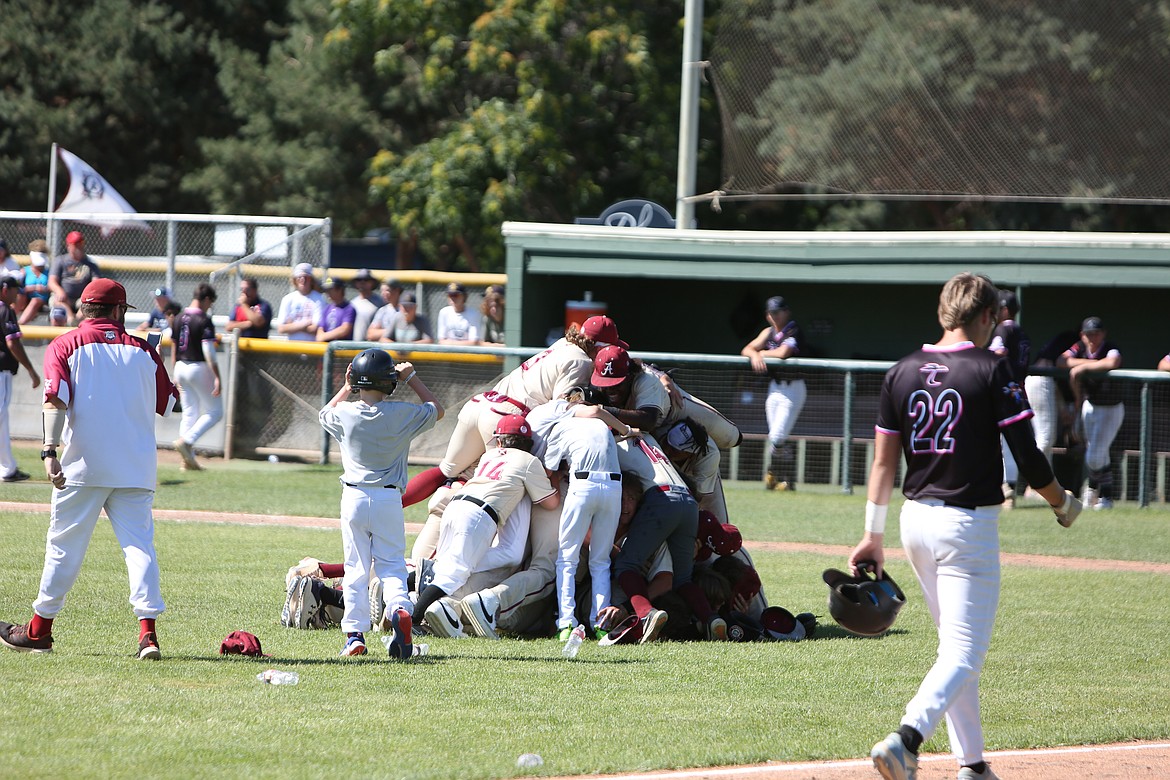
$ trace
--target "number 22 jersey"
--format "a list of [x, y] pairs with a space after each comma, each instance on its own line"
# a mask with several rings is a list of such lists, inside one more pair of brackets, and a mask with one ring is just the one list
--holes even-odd
[[1003, 473], [1000, 434], [1005, 427], [1030, 419], [1033, 414], [1022, 387], [1014, 380], [1007, 360], [968, 341], [946, 346], [928, 345], [900, 360], [884, 377], [876, 429], [877, 435], [898, 435], [908, 464], [902, 490], [907, 499], [939, 499], [945, 503], [968, 508], [1001, 504]]

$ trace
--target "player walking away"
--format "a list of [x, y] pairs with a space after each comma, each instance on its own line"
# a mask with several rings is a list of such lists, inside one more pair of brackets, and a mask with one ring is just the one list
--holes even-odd
[[413, 614], [415, 623], [425, 618], [432, 630], [445, 636], [463, 632], [458, 620], [460, 606], [450, 596], [463, 587], [481, 562], [497, 533], [526, 493], [534, 504], [547, 509], [556, 509], [561, 501], [539, 460], [529, 453], [533, 444], [531, 428], [522, 416], [513, 414], [502, 417], [496, 427], [494, 448], [483, 455], [473, 475], [450, 501], [444, 512], [440, 538], [434, 561], [434, 577], [431, 583], [420, 590]]
[[179, 436], [172, 444], [182, 457], [181, 470], [202, 470], [193, 453], [193, 445], [222, 418], [221, 381], [216, 357], [215, 330], [209, 312], [218, 297], [215, 289], [205, 282], [196, 287], [193, 300], [175, 319], [175, 347], [172, 354], [173, 374], [180, 391], [182, 408]]
[[767, 299], [765, 315], [769, 325], [741, 350], [741, 355], [749, 358], [753, 372], [771, 375], [765, 409], [771, 450], [768, 470], [765, 476], [765, 489], [794, 490], [796, 485], [795, 472], [795, 456], [791, 446], [787, 441], [806, 400], [807, 390], [804, 378], [787, 378], [781, 369], [770, 368], [764, 360], [768, 358], [784, 359], [799, 356], [802, 344], [800, 329], [792, 318], [787, 302], [780, 295]]
[[1069, 369], [1069, 376], [1083, 428], [1086, 448], [1085, 457], [1088, 479], [1082, 498], [1083, 504], [1097, 510], [1112, 509], [1114, 485], [1109, 451], [1124, 419], [1124, 406], [1119, 385], [1108, 378], [1106, 372], [1122, 367], [1122, 357], [1119, 347], [1107, 338], [1101, 319], [1097, 317], [1088, 317], [1082, 323], [1080, 339], [1062, 354], [1058, 360], [1058, 366]]
[[599, 407], [600, 397], [592, 396], [592, 388], [575, 387], [562, 398], [539, 406], [530, 413], [528, 421], [535, 431], [540, 431], [544, 443], [542, 460], [549, 473], [560, 471], [562, 462], [566, 463], [569, 481], [561, 512], [556, 578], [559, 603], [557, 624], [562, 642], [567, 640], [576, 624], [576, 574], [585, 539], [589, 538], [589, 568], [592, 592], [588, 623], [596, 636], [599, 612], [610, 606], [610, 557], [621, 509], [621, 476], [614, 434], [627, 438], [636, 431]]
[[[405, 534], [401, 490], [407, 475], [407, 459], [412, 438], [432, 428], [445, 410], [408, 361], [394, 365], [391, 355], [382, 349], [364, 349], [347, 368], [346, 383], [319, 413], [320, 424], [340, 445], [343, 467], [340, 511], [344, 561], [342, 630], [347, 634], [341, 658], [366, 654], [364, 632], [371, 630], [370, 577], [380, 579], [393, 633], [389, 657], [408, 661], [413, 653], [405, 555]], [[395, 402], [388, 399], [401, 381], [412, 388], [422, 403]], [[355, 389], [357, 400], [346, 400]]]
[[[1015, 293], [1002, 289], [999, 294], [997, 316], [998, 322], [988, 349], [997, 355], [1006, 356], [1016, 385], [1022, 389], [1025, 385], [1030, 360], [1031, 342], [1015, 319], [1019, 311], [1019, 303]], [[1019, 470], [1006, 440], [1001, 436], [1001, 447], [1004, 463], [1004, 481], [1002, 488], [1005, 498], [1003, 508], [1012, 509], [1015, 505], [1017, 483], [1019, 479]]]
[[[32, 621], [22, 627], [0, 622], [0, 643], [22, 652], [45, 653], [52, 651], [52, 625], [80, 571], [99, 513], [104, 509], [125, 557], [130, 583], [130, 603], [140, 624], [137, 658], [155, 660], [161, 657], [154, 621], [165, 610], [153, 537], [152, 505], [158, 472], [153, 415], [167, 416], [179, 396], [158, 353], [144, 340], [126, 333], [124, 321], [128, 306], [123, 286], [109, 279], [96, 279], [79, 296], [82, 321], [78, 328], [53, 340], [44, 356], [44, 448], [40, 454], [53, 490], [44, 566]], [[113, 442], [117, 442], [117, 457], [110, 456]], [[59, 457], [57, 447], [63, 442], [68, 442]]]
[[1052, 506], [1061, 525], [1069, 527], [1082, 509], [1080, 502], [1054, 479], [1050, 466], [1034, 444], [1027, 400], [1014, 381], [1008, 361], [984, 349], [996, 325], [997, 290], [986, 276], [963, 273], [945, 283], [937, 307], [943, 337], [900, 360], [884, 377], [876, 429], [876, 449], [868, 483], [864, 537], [851, 553], [848, 564], [855, 574], [872, 565], [880, 579], [884, 564], [884, 526], [901, 450], [906, 459], [905, 500], [900, 518], [902, 542], [940, 636], [936, 661], [907, 707], [898, 730], [874, 746], [871, 755], [876, 768], [886, 780], [914, 780], [919, 747], [946, 717], [951, 747], [962, 767], [958, 777], [970, 780], [996, 778], [983, 760], [984, 740], [979, 711], [979, 680], [994, 622], [1000, 590], [998, 515], [1003, 499], [999, 436], [1003, 432], [1025, 478]]
[[[588, 384], [593, 368], [593, 358], [599, 350], [612, 344], [628, 346], [618, 338], [617, 325], [607, 316], [588, 318], [579, 329], [574, 323], [562, 338], [547, 349], [530, 358], [504, 377], [490, 390], [472, 397], [460, 410], [457, 423], [440, 466], [421, 472], [411, 479], [404, 497], [404, 505], [408, 506], [426, 499], [440, 486], [477, 462], [484, 453], [501, 417], [510, 414], [526, 415], [532, 408], [562, 396], [573, 387]], [[555, 543], [554, 532], [549, 551], [549, 575], [551, 580]]]
[[0, 346], [0, 480], [6, 483], [28, 480], [31, 475], [19, 469], [11, 448], [9, 414], [15, 376], [20, 366], [24, 366], [29, 373], [34, 389], [40, 385], [40, 378], [23, 348], [22, 334], [14, 307], [16, 299], [22, 288], [21, 278], [0, 274], [0, 334], [4, 335]]

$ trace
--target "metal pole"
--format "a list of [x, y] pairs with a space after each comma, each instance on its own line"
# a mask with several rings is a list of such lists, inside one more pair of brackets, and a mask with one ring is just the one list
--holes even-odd
[[694, 203], [684, 200], [695, 193], [697, 174], [699, 76], [701, 67], [703, 15], [704, 9], [702, 0], [686, 0], [681, 75], [680, 119], [678, 145], [678, 163], [676, 201], [676, 229], [689, 229], [693, 227], [694, 217]]
[[854, 379], [852, 371], [846, 371], [844, 375], [843, 402], [843, 417], [841, 475], [842, 492], [847, 495], [852, 495], [853, 489], [851, 474], [852, 417], [854, 393]]
[[[323, 356], [322, 377], [322, 396], [321, 407], [328, 403], [335, 391], [332, 384], [332, 369], [334, 358], [334, 343], [330, 343]], [[319, 463], [323, 465], [329, 463], [330, 439], [330, 434], [322, 427], [321, 432], [321, 447]]]
[[1139, 463], [1138, 496], [1141, 508], [1148, 508], [1149, 504], [1148, 475], [1150, 470], [1151, 454], [1151, 425], [1152, 421], [1150, 411], [1150, 382], [1143, 382], [1140, 393], [1141, 405], [1140, 422]]
[[54, 233], [55, 231], [53, 217], [56, 186], [57, 144], [53, 143], [51, 149], [51, 155], [49, 177], [48, 199], [46, 211], [47, 215], [46, 238], [50, 248], [50, 260], [57, 254], [57, 247]]
[[225, 405], [224, 460], [232, 459], [234, 452], [234, 438], [236, 419], [236, 406], [238, 395], [239, 367], [239, 335], [232, 335], [228, 358], [227, 381]]
[[173, 296], [175, 295], [175, 271], [177, 259], [177, 223], [173, 217], [168, 219], [167, 238], [167, 250], [168, 262], [166, 274], [166, 286]]

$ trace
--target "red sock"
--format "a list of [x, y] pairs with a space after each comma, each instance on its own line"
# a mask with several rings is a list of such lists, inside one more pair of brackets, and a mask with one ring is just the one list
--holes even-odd
[[326, 578], [335, 578], [344, 577], [344, 564], [331, 564], [321, 563], [320, 568], [322, 572], [322, 576]]
[[645, 580], [637, 571], [625, 571], [617, 577], [619, 584], [628, 597], [635, 612], [639, 618], [645, 618], [653, 608], [647, 596], [647, 584]]
[[155, 633], [155, 619], [144, 618], [140, 620], [140, 640], [149, 633]]
[[434, 467], [421, 472], [409, 480], [402, 497], [402, 505], [406, 507], [427, 499], [441, 486], [445, 483], [448, 479], [438, 467]]
[[28, 625], [28, 636], [32, 639], [39, 639], [51, 635], [53, 619], [46, 619], [34, 613], [32, 618]]

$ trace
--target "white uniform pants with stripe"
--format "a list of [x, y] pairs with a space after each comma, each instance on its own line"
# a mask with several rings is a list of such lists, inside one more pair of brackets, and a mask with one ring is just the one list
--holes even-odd
[[343, 632], [365, 632], [371, 629], [371, 619], [368, 589], [371, 576], [383, 582], [383, 596], [388, 612], [400, 607], [410, 611], [414, 608], [408, 596], [406, 580], [404, 516], [400, 491], [392, 488], [374, 487], [352, 487], [345, 485], [343, 489], [340, 505], [344, 571], [342, 587], [344, 596], [344, 612], [341, 624]]
[[9, 416], [13, 385], [14, 374], [8, 371], [0, 370], [0, 476], [9, 477], [17, 471], [17, 463], [13, 454], [11, 446]]
[[1081, 412], [1086, 442], [1085, 460], [1087, 468], [1093, 471], [1101, 471], [1111, 464], [1109, 450], [1121, 427], [1124, 417], [1124, 404], [1094, 405], [1091, 400], [1084, 400]]
[[610, 474], [597, 472], [582, 480], [574, 476], [570, 480], [562, 511], [559, 538], [559, 553], [556, 563], [556, 579], [559, 596], [558, 628], [575, 627], [576, 589], [576, 574], [584, 540], [591, 530], [588, 563], [592, 584], [591, 625], [596, 625], [598, 612], [610, 604], [610, 556], [621, 510], [621, 482], [611, 479]]
[[979, 682], [996, 614], [1000, 589], [1000, 570], [998, 528], [999, 506], [971, 510], [947, 506], [938, 501], [905, 501], [900, 517], [902, 543], [923, 592], [924, 600], [938, 630], [939, 641], [936, 660], [908, 705], [901, 723], [913, 727], [928, 739], [945, 715], [952, 750], [961, 765], [975, 764], [983, 759], [984, 741], [979, 705]]
[[771, 381], [765, 405], [766, 417], [769, 429], [768, 438], [772, 446], [777, 448], [784, 444], [791, 432], [806, 400], [807, 388], [804, 380], [798, 379], [789, 381]]
[[435, 555], [433, 584], [450, 596], [464, 586], [487, 552], [497, 531], [497, 524], [484, 509], [470, 501], [453, 499], [444, 511], [439, 540]]
[[175, 380], [180, 389], [182, 409], [179, 432], [182, 439], [191, 446], [223, 417], [222, 398], [212, 394], [214, 386], [214, 374], [210, 366], [205, 362], [178, 361], [176, 365]]
[[62, 489], [53, 491], [49, 529], [47, 535], [45, 560], [38, 596], [33, 605], [35, 613], [46, 619], [55, 618], [64, 605], [66, 596], [76, 581], [100, 513], [104, 508], [125, 558], [130, 584], [130, 604], [137, 619], [154, 618], [166, 609], [161, 594], [159, 569], [154, 546], [154, 529], [152, 513], [153, 491], [140, 488], [116, 488], [67, 485]]

